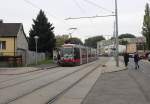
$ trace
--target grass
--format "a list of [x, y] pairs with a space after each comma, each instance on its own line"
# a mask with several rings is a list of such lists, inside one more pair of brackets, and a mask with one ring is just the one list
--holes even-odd
[[44, 60], [40, 62], [38, 62], [38, 65], [44, 64], [48, 64], [53, 63], [53, 59], [47, 59], [45, 60]]
[[[44, 60], [37, 63], [37, 65], [48, 64], [49, 64], [53, 63], [53, 59], [52, 58], [48, 58]], [[35, 62], [34, 64], [27, 65], [30, 67], [35, 66], [36, 66]]]

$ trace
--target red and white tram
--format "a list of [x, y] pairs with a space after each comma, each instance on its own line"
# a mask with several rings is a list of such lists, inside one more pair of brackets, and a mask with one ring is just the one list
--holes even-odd
[[97, 59], [97, 56], [96, 49], [91, 48], [80, 45], [74, 44], [64, 44], [61, 49], [60, 53], [60, 57], [59, 64], [63, 66], [66, 65], [79, 65], [87, 63], [93, 61]]

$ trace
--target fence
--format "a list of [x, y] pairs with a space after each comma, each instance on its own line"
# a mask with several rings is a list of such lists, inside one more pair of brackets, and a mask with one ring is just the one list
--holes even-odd
[[[20, 66], [24, 65], [35, 64], [36, 56], [36, 52], [32, 51], [20, 50], [17, 52], [0, 52], [0, 67], [9, 67]], [[44, 60], [45, 60], [45, 53], [37, 53], [37, 60], [38, 62]]]
[[22, 60], [22, 56], [0, 56], [0, 67], [9, 67], [22, 66], [23, 65]]
[[[33, 64], [35, 64], [36, 56], [36, 52], [32, 51], [27, 51], [26, 54], [26, 65]], [[45, 53], [37, 53], [37, 60], [38, 62], [41, 61], [45, 60], [46, 56], [45, 58]]]

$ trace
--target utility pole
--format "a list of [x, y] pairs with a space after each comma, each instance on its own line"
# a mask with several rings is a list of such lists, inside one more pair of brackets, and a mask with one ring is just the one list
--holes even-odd
[[116, 23], [114, 19], [114, 25], [113, 29], [114, 27], [113, 36], [114, 39], [112, 40], [114, 41], [113, 46], [113, 55], [116, 61]]
[[116, 66], [119, 67], [119, 52], [118, 45], [119, 47], [118, 34], [118, 11], [117, 4], [117, 0], [115, 0], [115, 19], [116, 27], [115, 25], [116, 29], [116, 32], [115, 30], [116, 34]]
[[115, 46], [116, 50], [115, 48], [116, 60], [116, 66], [119, 67], [119, 50], [118, 45], [119, 47], [118, 33], [118, 11], [117, 4], [117, 0], [115, 0], [115, 15], [107, 15], [99, 16], [95, 15], [97, 16], [87, 17], [83, 17], [69, 18], [64, 19], [66, 20], [75, 19], [79, 19], [92, 18], [105, 17], [109, 17], [114, 16], [115, 18], [115, 31], [116, 35], [115, 39], [116, 41], [115, 40], [116, 45]]

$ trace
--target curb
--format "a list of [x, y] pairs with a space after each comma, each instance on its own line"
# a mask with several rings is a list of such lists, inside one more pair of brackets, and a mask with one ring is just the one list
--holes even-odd
[[126, 68], [118, 70], [115, 71], [107, 72], [102, 72], [102, 74], [110, 73], [121, 72], [119, 71], [129, 70]]
[[1, 75], [19, 75], [29, 73], [41, 70], [50, 69], [58, 67], [57, 65], [55, 66], [44, 68], [40, 68], [33, 70], [25, 72], [23, 72], [12, 74], [0, 74]]

